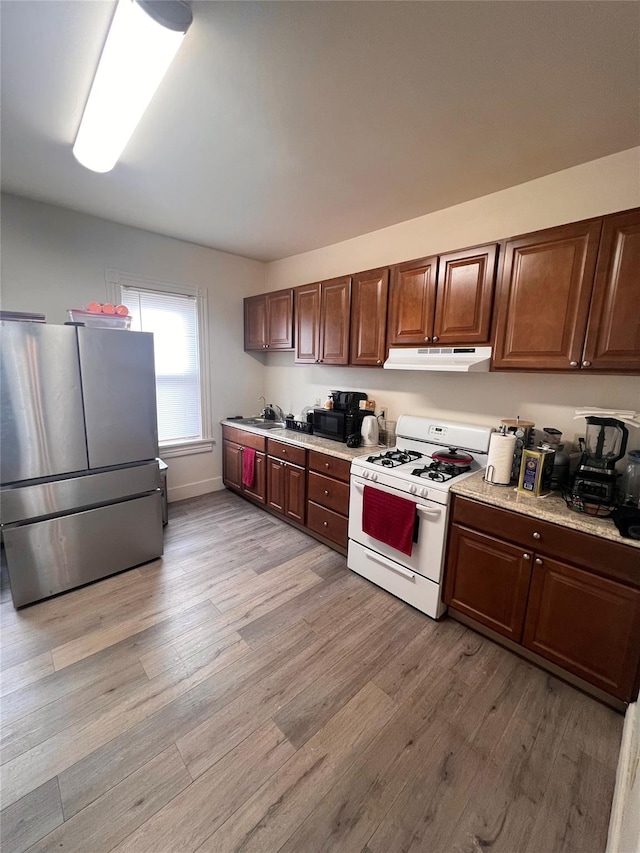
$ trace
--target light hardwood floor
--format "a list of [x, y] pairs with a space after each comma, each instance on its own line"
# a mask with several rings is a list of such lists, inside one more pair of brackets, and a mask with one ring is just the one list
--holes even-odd
[[395, 853], [401, 851], [504, 851], [508, 853], [597, 853], [604, 850], [623, 717], [451, 620], [436, 623], [346, 569], [346, 559], [227, 491], [172, 505], [164, 559], [16, 612], [5, 584], [2, 597], [2, 850], [144, 853], [210, 851]]

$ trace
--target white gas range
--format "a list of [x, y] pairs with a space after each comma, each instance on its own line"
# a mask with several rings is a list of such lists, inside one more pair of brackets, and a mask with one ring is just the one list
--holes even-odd
[[485, 468], [491, 431], [489, 427], [404, 415], [397, 420], [397, 446], [390, 450], [372, 448], [372, 455], [355, 458], [351, 464], [349, 519], [348, 567], [435, 619], [445, 611], [440, 586], [443, 574], [449, 493], [452, 483]]

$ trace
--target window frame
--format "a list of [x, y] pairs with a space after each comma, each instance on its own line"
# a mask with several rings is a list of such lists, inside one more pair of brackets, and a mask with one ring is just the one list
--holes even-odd
[[107, 300], [115, 304], [120, 304], [122, 300], [122, 287], [128, 287], [168, 294], [195, 298], [197, 313], [200, 378], [200, 393], [202, 437], [195, 440], [173, 441], [159, 444], [159, 452], [163, 459], [212, 451], [214, 444], [211, 411], [211, 382], [209, 348], [209, 334], [208, 293], [205, 287], [171, 282], [123, 272], [113, 269], [105, 269], [105, 275]]

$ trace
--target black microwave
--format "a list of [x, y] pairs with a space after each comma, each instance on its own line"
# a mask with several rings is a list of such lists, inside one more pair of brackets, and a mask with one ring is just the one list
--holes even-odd
[[352, 435], [360, 436], [361, 427], [364, 417], [371, 416], [371, 411], [342, 411], [334, 409], [316, 408], [313, 411], [313, 434], [338, 441], [345, 442]]

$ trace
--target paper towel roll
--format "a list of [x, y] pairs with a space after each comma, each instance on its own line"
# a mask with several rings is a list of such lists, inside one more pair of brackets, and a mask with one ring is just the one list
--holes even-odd
[[490, 483], [502, 485], [508, 485], [511, 479], [512, 465], [516, 441], [516, 436], [512, 434], [503, 435], [499, 433], [493, 433], [490, 438], [487, 465], [485, 473], [485, 480]]

